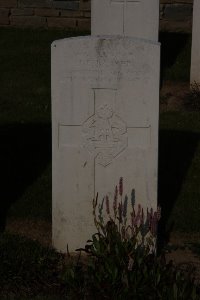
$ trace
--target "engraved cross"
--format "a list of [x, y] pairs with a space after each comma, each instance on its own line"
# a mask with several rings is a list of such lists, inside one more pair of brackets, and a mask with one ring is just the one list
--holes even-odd
[[[62, 123], [58, 124], [58, 148], [66, 148], [70, 151], [80, 151], [81, 148], [88, 152], [90, 156], [94, 171], [94, 198], [96, 194], [96, 173], [100, 166], [105, 168], [113, 162], [128, 148], [129, 150], [134, 149], [146, 149], [151, 143], [151, 127], [148, 123], [138, 124], [133, 121], [127, 123], [126, 119], [122, 117], [116, 106], [116, 97], [119, 90], [104, 88], [92, 88], [93, 92], [93, 99], [94, 103], [93, 107], [93, 111], [89, 117], [84, 122], [80, 122], [64, 124]], [[88, 164], [87, 160], [83, 159], [83, 167]]]
[[134, 4], [140, 3], [141, 0], [110, 0], [110, 4], [118, 4], [123, 6], [123, 34], [125, 34], [125, 27], [126, 21], [127, 9], [130, 9], [128, 8], [127, 8], [127, 4], [131, 4], [136, 5]]

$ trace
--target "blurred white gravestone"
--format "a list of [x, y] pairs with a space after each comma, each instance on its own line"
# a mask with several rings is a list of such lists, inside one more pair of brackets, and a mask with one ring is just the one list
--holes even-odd
[[126, 36], [142, 38], [150, 40], [158, 41], [159, 17], [159, 0], [91, 0], [92, 8], [91, 29], [92, 35], [122, 35]]
[[68, 243], [70, 251], [83, 246], [95, 231], [92, 212], [92, 200], [98, 191], [100, 200], [107, 192], [112, 199], [115, 186], [120, 176], [124, 178], [125, 191], [129, 198], [134, 187], [136, 191], [136, 201], [144, 207], [157, 209], [157, 172], [158, 150], [158, 122], [159, 100], [159, 67], [160, 47], [158, 43], [133, 38], [121, 37], [93, 37], [86, 37], [72, 38], [56, 41], [52, 45], [52, 119], [53, 141], [53, 244], [58, 250], [66, 252]]
[[199, 84], [200, 84], [200, 1], [198, 0], [194, 0], [193, 9], [193, 20], [192, 39], [192, 45], [191, 62], [191, 66], [190, 83], [192, 84], [195, 82]]

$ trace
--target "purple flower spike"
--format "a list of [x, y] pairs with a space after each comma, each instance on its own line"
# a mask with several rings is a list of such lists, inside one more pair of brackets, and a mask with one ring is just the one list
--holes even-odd
[[106, 211], [109, 216], [110, 213], [109, 200], [108, 196], [106, 196]]
[[119, 203], [118, 208], [118, 214], [119, 218], [118, 216], [119, 222], [120, 223], [122, 223], [122, 205], [123, 204]]
[[133, 209], [135, 205], [135, 191], [136, 190], [132, 189], [131, 196], [131, 203]]
[[118, 188], [116, 185], [115, 191], [113, 205], [113, 207], [115, 218], [117, 214], [117, 207], [118, 193]]
[[119, 181], [119, 193], [121, 197], [123, 194], [123, 178], [121, 177]]
[[125, 218], [127, 216], [127, 212], [128, 198], [126, 194], [123, 206], [123, 217]]

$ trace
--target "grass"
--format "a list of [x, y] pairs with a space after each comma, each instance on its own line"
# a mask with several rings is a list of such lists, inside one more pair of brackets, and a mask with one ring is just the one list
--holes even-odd
[[60, 39], [66, 37], [78, 35], [82, 33], [53, 30], [49, 31], [45, 30], [6, 29], [0, 28], [0, 58], [1, 72], [0, 77], [1, 85], [0, 104], [1, 102], [0, 119], [1, 124], [19, 123], [23, 124], [30, 123], [50, 123], [51, 118], [50, 85], [50, 78], [51, 74], [50, 69], [50, 59], [51, 43], [56, 39]]
[[164, 32], [160, 34], [159, 39], [161, 43], [161, 79], [165, 80], [182, 81], [190, 81], [190, 74], [191, 52], [191, 35], [182, 33], [170, 33]]
[[175, 231], [186, 232], [199, 232], [200, 230], [199, 218], [200, 208], [199, 202], [200, 198], [200, 134], [200, 111], [190, 112], [173, 112], [163, 113], [160, 118], [160, 146], [159, 169], [159, 200], [163, 209], [163, 218], [162, 222]]
[[67, 292], [62, 286], [62, 281], [60, 274], [64, 260], [64, 256], [58, 253], [52, 249], [43, 247], [38, 242], [20, 237], [18, 235], [4, 234], [0, 236], [0, 299], [49, 299], [62, 299]]

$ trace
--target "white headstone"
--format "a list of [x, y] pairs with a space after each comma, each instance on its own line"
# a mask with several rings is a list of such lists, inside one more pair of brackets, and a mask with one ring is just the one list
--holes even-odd
[[159, 15], [159, 0], [92, 0], [92, 6], [91, 29], [92, 35], [122, 35], [126, 36], [142, 38], [151, 40], [158, 41]]
[[194, 0], [193, 9], [193, 21], [192, 40], [192, 44], [191, 63], [191, 71], [190, 80], [191, 84], [195, 82], [198, 82], [196, 83], [200, 84], [200, 1], [198, 0]]
[[95, 231], [92, 212], [92, 200], [98, 191], [100, 200], [108, 191], [112, 199], [115, 186], [121, 176], [124, 180], [125, 191], [130, 198], [132, 188], [136, 188], [136, 201], [144, 207], [156, 209], [157, 205], [157, 174], [158, 140], [159, 82], [159, 65], [160, 47], [158, 43], [138, 39], [121, 37], [92, 37], [67, 38], [52, 43], [52, 75], [53, 149], [53, 243], [56, 248], [62, 251], [66, 251], [68, 243], [70, 252], [84, 246], [87, 240]]

